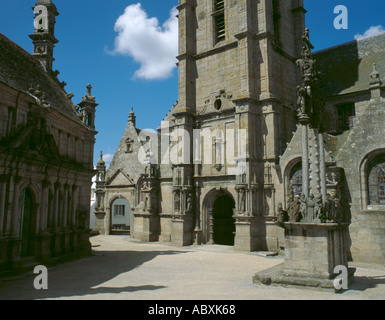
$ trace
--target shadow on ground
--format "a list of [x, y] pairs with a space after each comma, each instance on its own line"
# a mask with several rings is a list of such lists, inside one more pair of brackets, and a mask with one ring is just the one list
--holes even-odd
[[368, 289], [375, 288], [379, 285], [381, 284], [385, 284], [385, 275], [383, 276], [371, 276], [373, 277], [367, 276], [355, 276], [354, 281], [349, 287], [349, 291], [350, 290], [364, 291]]
[[158, 290], [167, 287], [143, 283], [143, 285], [135, 286], [127, 286], [127, 283], [122, 283], [121, 288], [119, 285], [112, 287], [103, 284], [113, 279], [123, 273], [127, 273], [141, 265], [155, 258], [160, 255], [168, 255], [181, 254], [186, 252], [169, 250], [171, 251], [95, 251], [93, 256], [69, 263], [64, 264], [48, 269], [48, 290], [36, 290], [33, 285], [33, 281], [37, 275], [32, 273], [15, 278], [5, 279], [0, 279], [0, 300], [22, 300], [62, 298], [69, 297], [99, 294], [117, 294], [125, 292], [133, 292], [141, 290]]

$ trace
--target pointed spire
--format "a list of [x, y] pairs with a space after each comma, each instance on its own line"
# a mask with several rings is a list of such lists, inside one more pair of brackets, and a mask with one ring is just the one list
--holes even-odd
[[105, 161], [103, 159], [103, 153], [101, 150], [100, 154], [100, 158], [97, 164], [99, 165], [97, 166], [101, 165], [105, 165]]

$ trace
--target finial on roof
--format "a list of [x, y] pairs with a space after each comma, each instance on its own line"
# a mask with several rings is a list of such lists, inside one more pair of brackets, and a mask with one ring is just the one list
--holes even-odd
[[131, 122], [134, 126], [135, 128], [136, 124], [136, 118], [135, 114], [133, 110], [133, 107], [131, 107], [131, 110], [129, 114], [128, 121], [129, 122]]
[[101, 150], [100, 154], [100, 158], [97, 164], [100, 165], [104, 165], [105, 163], [105, 161], [103, 159], [103, 153]]
[[373, 69], [371, 73], [370, 74], [370, 79], [369, 86], [371, 93], [372, 98], [377, 98], [381, 96], [381, 87], [382, 83], [381, 81], [379, 72], [378, 72], [376, 67], [376, 63], [373, 63]]
[[91, 91], [92, 87], [91, 84], [88, 84], [87, 87], [87, 96], [91, 96]]

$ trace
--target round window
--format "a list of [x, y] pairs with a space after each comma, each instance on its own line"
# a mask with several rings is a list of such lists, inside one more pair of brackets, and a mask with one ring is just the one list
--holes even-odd
[[216, 110], [220, 110], [222, 106], [222, 101], [219, 99], [218, 99], [214, 102], [214, 106]]

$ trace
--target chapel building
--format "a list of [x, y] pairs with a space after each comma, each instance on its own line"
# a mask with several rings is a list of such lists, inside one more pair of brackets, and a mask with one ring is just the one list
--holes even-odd
[[55, 37], [55, 26], [56, 18], [59, 14], [54, 3], [49, 0], [38, 0], [35, 6], [36, 17], [42, 13], [35, 21], [35, 31], [29, 36], [33, 41], [33, 53], [30, 54], [0, 33], [0, 273], [24, 269], [42, 263], [54, 263], [63, 259], [78, 257], [90, 254], [89, 229], [90, 194], [91, 180], [95, 173], [93, 166], [93, 155], [96, 131], [95, 126], [95, 112], [97, 104], [91, 93], [91, 85], [87, 85], [87, 93], [77, 107], [71, 100], [73, 95], [64, 91], [65, 84], [57, 79], [59, 72], [52, 69], [54, 59], [53, 50], [58, 41]]
[[[300, 66], [304, 43], [312, 49], [309, 39], [309, 30], [305, 29], [305, 12], [302, 0], [179, 0], [179, 52], [178, 59], [179, 77], [178, 100], [159, 127], [157, 134], [142, 131], [136, 127], [135, 113], [131, 111], [126, 129], [108, 171], [102, 159], [98, 164], [99, 175], [96, 184], [96, 231], [107, 234], [111, 233], [113, 216], [124, 209], [115, 207], [117, 201], [125, 200], [130, 221], [131, 236], [142, 241], [170, 242], [176, 245], [209, 244], [229, 245], [240, 251], [280, 251], [284, 249], [284, 230], [277, 225], [277, 218], [281, 211], [288, 212], [293, 201], [301, 196], [303, 167], [301, 162], [303, 134], [299, 128], [300, 91], [302, 83]], [[305, 137], [317, 152], [310, 156], [313, 165], [324, 162], [325, 172], [315, 172], [308, 163], [305, 167], [312, 180], [324, 180], [323, 201], [333, 206], [350, 226], [346, 237], [350, 259], [376, 263], [385, 263], [385, 142], [383, 138], [385, 115], [384, 87], [381, 78], [385, 73], [385, 32], [375, 36], [361, 39], [313, 53], [317, 65], [320, 100], [318, 116], [321, 123], [317, 137]]]

